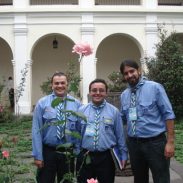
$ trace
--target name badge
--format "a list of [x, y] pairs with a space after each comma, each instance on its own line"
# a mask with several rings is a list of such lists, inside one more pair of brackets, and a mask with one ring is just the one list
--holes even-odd
[[129, 117], [130, 121], [134, 121], [137, 120], [137, 112], [136, 107], [133, 107], [129, 108]]

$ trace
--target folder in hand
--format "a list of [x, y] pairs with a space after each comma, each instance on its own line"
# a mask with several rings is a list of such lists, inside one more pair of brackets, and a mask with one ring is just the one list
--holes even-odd
[[121, 163], [119, 149], [116, 147], [113, 148], [112, 147], [110, 151], [112, 156], [112, 157], [115, 164], [116, 169], [118, 169], [122, 170], [123, 168]]

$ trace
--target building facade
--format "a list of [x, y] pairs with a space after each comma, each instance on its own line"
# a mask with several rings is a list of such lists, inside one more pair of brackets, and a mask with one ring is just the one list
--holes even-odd
[[[68, 62], [72, 60], [76, 62], [80, 75], [82, 79], [80, 87], [83, 104], [88, 102], [88, 86], [91, 80], [95, 79], [96, 77], [108, 80], [108, 75], [114, 71], [119, 71], [119, 67], [122, 60], [129, 58], [134, 59], [142, 64], [142, 67], [145, 69], [143, 58], [147, 56], [154, 56], [155, 52], [155, 45], [158, 40], [158, 24], [164, 24], [168, 32], [176, 31], [179, 35], [180, 41], [183, 45], [183, 0], [0, 0], [0, 82], [7, 82], [9, 75], [13, 77], [15, 89], [19, 87], [22, 81], [22, 70], [27, 69], [22, 95], [17, 101], [18, 109], [21, 114], [30, 114], [37, 101], [43, 94], [40, 87], [41, 84], [56, 71], [66, 71]], [[87, 57], [84, 57], [82, 61], [78, 63], [78, 55], [72, 53], [72, 48], [74, 44], [82, 41], [87, 41], [93, 48], [93, 54]], [[1, 103], [8, 103], [6, 87], [1, 97]]]

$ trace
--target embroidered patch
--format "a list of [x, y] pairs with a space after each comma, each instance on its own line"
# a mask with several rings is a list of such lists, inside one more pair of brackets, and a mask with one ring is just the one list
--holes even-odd
[[113, 123], [113, 120], [109, 118], [104, 118], [104, 123], [110, 124]]
[[45, 110], [45, 112], [54, 112], [53, 108], [49, 107], [46, 107]]

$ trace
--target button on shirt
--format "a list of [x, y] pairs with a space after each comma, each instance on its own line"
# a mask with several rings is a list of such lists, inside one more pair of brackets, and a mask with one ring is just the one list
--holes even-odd
[[[55, 147], [60, 144], [64, 143], [63, 139], [59, 140], [57, 137], [57, 126], [53, 125], [40, 130], [43, 126], [43, 125], [58, 121], [57, 118], [57, 112], [55, 107], [54, 109], [51, 105], [52, 102], [56, 97], [54, 93], [44, 97], [39, 100], [35, 107], [33, 118], [32, 133], [32, 139], [33, 155], [35, 159], [39, 160], [43, 160], [42, 152], [43, 144], [47, 144], [47, 145]], [[70, 101], [68, 100], [64, 101], [68, 104], [65, 105], [67, 110], [77, 111], [80, 106], [81, 106], [80, 102], [68, 94], [66, 98], [71, 99], [75, 101]], [[66, 129], [67, 129], [71, 131], [76, 131], [77, 129], [77, 117], [71, 115], [67, 117]], [[66, 135], [66, 141], [75, 144], [76, 147], [79, 140], [75, 139], [75, 138], [68, 135]]]
[[82, 120], [80, 122], [81, 126], [80, 131], [81, 129], [82, 140], [81, 147], [88, 150], [93, 152], [96, 151], [105, 151], [115, 146], [117, 146], [120, 151], [121, 155], [121, 160], [126, 160], [127, 158], [127, 149], [125, 141], [125, 136], [123, 132], [123, 126], [120, 113], [118, 109], [110, 104], [106, 102], [100, 114], [100, 118], [98, 144], [97, 149], [95, 149], [94, 142], [94, 130], [93, 130], [95, 123], [95, 114], [96, 110], [92, 107], [93, 103], [90, 103], [79, 108], [79, 112], [82, 112], [87, 118], [87, 123]]
[[[146, 138], [156, 136], [161, 133], [166, 131], [166, 123], [165, 125], [166, 120], [175, 118], [174, 112], [173, 112], [171, 104], [168, 98], [163, 86], [161, 84], [151, 81], [146, 80], [143, 76], [137, 85], [136, 98], [137, 117], [136, 126], [136, 131], [135, 136], [138, 137], [142, 137]], [[121, 110], [123, 122], [128, 124], [127, 125], [128, 135], [132, 137], [134, 136], [129, 118], [130, 99], [131, 95], [131, 89], [129, 86], [121, 95]]]

